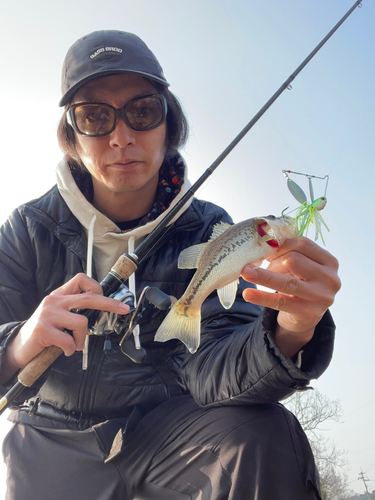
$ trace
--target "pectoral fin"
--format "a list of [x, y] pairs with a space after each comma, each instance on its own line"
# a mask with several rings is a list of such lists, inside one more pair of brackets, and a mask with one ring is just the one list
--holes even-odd
[[217, 289], [217, 294], [218, 292], [219, 299], [222, 305], [225, 309], [229, 309], [233, 304], [235, 300], [239, 281], [238, 279], [233, 282], [221, 288]]

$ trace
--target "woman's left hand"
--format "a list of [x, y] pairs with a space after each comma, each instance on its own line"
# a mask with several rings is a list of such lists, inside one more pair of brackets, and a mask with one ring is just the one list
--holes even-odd
[[280, 292], [276, 294], [250, 288], [243, 292], [244, 299], [249, 302], [280, 311], [277, 319], [278, 325], [275, 335], [275, 340], [284, 354], [292, 358], [313, 336], [315, 328], [328, 308], [333, 302], [336, 294], [342, 285], [337, 273], [338, 269], [338, 260], [328, 252], [306, 237], [299, 237], [288, 240], [278, 251], [268, 258], [270, 263], [267, 269], [259, 268], [255, 269], [250, 265], [245, 266], [241, 274], [244, 279], [258, 285], [262, 285]]

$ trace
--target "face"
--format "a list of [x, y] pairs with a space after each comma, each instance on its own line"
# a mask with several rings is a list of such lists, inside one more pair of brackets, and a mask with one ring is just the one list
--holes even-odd
[[[92, 176], [94, 191], [94, 203], [96, 198], [112, 200], [114, 196], [127, 197], [135, 195], [141, 197], [153, 197], [150, 202], [154, 202], [158, 181], [159, 170], [164, 159], [166, 147], [166, 123], [150, 131], [136, 131], [131, 129], [122, 118], [118, 118], [115, 131], [103, 137], [87, 137], [76, 134], [77, 150], [83, 163]], [[85, 85], [75, 94], [73, 103], [86, 102], [98, 102], [110, 104], [116, 108], [121, 108], [130, 100], [139, 96], [157, 93], [154, 87], [141, 76], [132, 74], [124, 74], [99, 78]]]

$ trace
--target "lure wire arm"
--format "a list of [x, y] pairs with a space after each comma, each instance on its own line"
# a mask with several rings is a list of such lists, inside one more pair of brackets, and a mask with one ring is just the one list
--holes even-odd
[[[289, 189], [291, 190], [293, 196], [301, 203], [302, 203], [301, 199], [305, 199], [302, 201], [307, 201], [306, 196], [301, 188], [290, 178], [288, 174], [295, 174], [304, 176], [308, 178], [309, 184], [309, 188], [311, 203], [315, 200], [313, 188], [312, 179], [317, 179], [326, 180], [325, 190], [324, 193], [324, 197], [326, 197], [329, 179], [329, 175], [326, 175], [323, 177], [310, 174], [307, 174], [295, 171], [287, 170], [281, 170], [287, 180]], [[294, 193], [297, 191], [299, 195], [300, 193], [301, 198], [297, 198]], [[291, 185], [294, 192], [290, 188]]]
[[289, 173], [296, 174], [308, 177], [309, 178], [315, 178], [324, 180], [325, 179], [330, 176], [326, 175], [323, 177], [318, 176], [310, 174], [307, 174], [295, 171], [287, 170], [282, 170], [282, 172], [286, 178], [289, 178], [287, 174]]

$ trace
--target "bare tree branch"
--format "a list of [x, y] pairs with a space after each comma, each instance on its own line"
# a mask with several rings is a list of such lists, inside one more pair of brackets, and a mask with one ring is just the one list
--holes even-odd
[[286, 407], [296, 416], [309, 439], [319, 473], [321, 485], [322, 500], [348, 500], [350, 495], [347, 482], [347, 478], [344, 472], [347, 466], [347, 462], [342, 457], [345, 452], [337, 450], [334, 443], [321, 433], [329, 429], [329, 424], [335, 422], [342, 422], [343, 414], [342, 408], [339, 400], [331, 400], [316, 390], [312, 391], [308, 391], [298, 392], [283, 402]]

